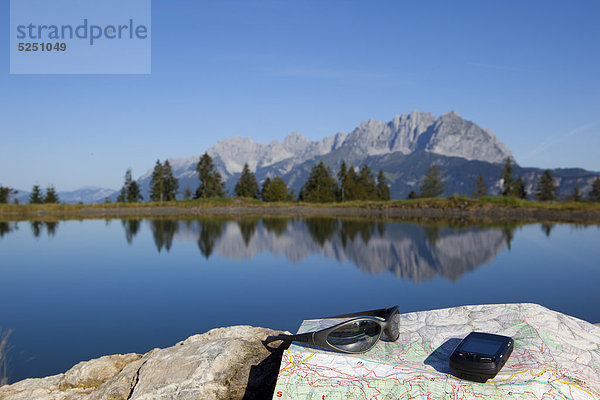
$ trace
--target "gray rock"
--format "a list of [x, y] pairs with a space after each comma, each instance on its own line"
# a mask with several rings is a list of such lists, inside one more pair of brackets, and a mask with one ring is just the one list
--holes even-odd
[[44, 378], [28, 379], [0, 388], [0, 399], [13, 400], [45, 399], [52, 400], [67, 400], [85, 398], [102, 386], [105, 382], [122, 371], [125, 366], [139, 359], [142, 355], [131, 353], [130, 354], [105, 356], [98, 359], [82, 362], [78, 364], [65, 373]]
[[492, 131], [486, 128], [482, 128], [470, 121], [462, 119], [455, 111], [451, 111], [442, 115], [436, 120], [431, 129], [431, 135], [424, 147], [426, 151], [447, 156], [461, 157], [470, 160], [479, 160], [497, 164], [505, 161], [508, 157], [513, 158], [512, 154], [498, 138], [494, 134]]
[[37, 399], [42, 400], [63, 400], [80, 399], [84, 400], [151, 399], [271, 399], [284, 348], [269, 350], [261, 342], [268, 336], [282, 333], [268, 329], [244, 326], [214, 329], [202, 335], [195, 335], [169, 348], [152, 350], [144, 355], [132, 354], [106, 356], [101, 358], [80, 363], [65, 373], [45, 378], [29, 379], [0, 388], [0, 399], [5, 400]]

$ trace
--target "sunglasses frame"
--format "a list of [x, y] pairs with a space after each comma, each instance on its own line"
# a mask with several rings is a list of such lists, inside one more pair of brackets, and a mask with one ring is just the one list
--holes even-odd
[[[398, 314], [399, 306], [397, 305], [393, 307], [340, 315], [322, 318], [322, 319], [345, 318], [352, 318], [352, 319], [339, 323], [331, 327], [320, 330], [293, 335], [284, 335], [270, 336], [265, 340], [265, 344], [278, 340], [289, 341], [295, 341], [319, 347], [328, 350], [351, 354], [357, 354], [364, 353], [372, 349], [379, 340], [384, 332], [389, 340], [396, 341], [399, 336], [399, 332], [392, 332], [392, 328], [393, 324], [391, 320]], [[338, 348], [330, 344], [327, 340], [329, 334], [342, 326], [362, 320], [366, 320], [376, 322], [381, 328], [378, 337], [369, 348], [361, 351], [350, 351]]]

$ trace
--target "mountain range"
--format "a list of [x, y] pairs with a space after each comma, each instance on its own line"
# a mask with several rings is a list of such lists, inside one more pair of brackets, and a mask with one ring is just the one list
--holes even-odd
[[[389, 123], [371, 119], [361, 123], [349, 133], [337, 133], [318, 141], [312, 141], [295, 132], [289, 134], [281, 141], [275, 140], [268, 144], [258, 143], [252, 139], [237, 136], [219, 141], [207, 151], [224, 180], [228, 194], [232, 194], [243, 167], [246, 162], [261, 184], [267, 177], [281, 176], [297, 193], [308, 177], [312, 167], [322, 161], [336, 174], [343, 160], [358, 169], [366, 163], [374, 173], [383, 170], [389, 183], [392, 199], [404, 199], [412, 189], [419, 193], [422, 178], [433, 163], [441, 169], [445, 196], [455, 194], [471, 196], [478, 176], [483, 175], [491, 196], [499, 194], [502, 184], [500, 177], [502, 168], [507, 158], [513, 159], [513, 178], [523, 177], [527, 191], [531, 197], [543, 169], [521, 167], [515, 161], [512, 153], [496, 136], [491, 130], [464, 119], [454, 110], [436, 117], [430, 113], [415, 111], [409, 114], [397, 115]], [[559, 189], [559, 194], [571, 194], [576, 184], [582, 193], [587, 194], [598, 173], [576, 168], [551, 170]], [[180, 180], [180, 199], [187, 186], [193, 193], [199, 183], [195, 168], [201, 154], [186, 158], [168, 158], [175, 176]], [[107, 196], [114, 202], [118, 191], [111, 189], [85, 188], [74, 192], [59, 192], [60, 200], [66, 202], [102, 202]], [[144, 198], [148, 199], [152, 169], [138, 179]], [[17, 197], [26, 202], [28, 193], [22, 191]]]
[[[311, 141], [298, 133], [291, 133], [280, 142], [276, 140], [268, 144], [257, 143], [250, 138], [235, 137], [219, 141], [206, 151], [213, 159], [216, 169], [223, 175], [229, 195], [233, 193], [244, 164], [247, 163], [260, 183], [268, 177], [281, 176], [297, 193], [308, 177], [312, 167], [322, 160], [335, 174], [343, 161], [358, 168], [366, 163], [374, 173], [383, 170], [389, 182], [393, 199], [404, 199], [411, 190], [419, 191], [421, 180], [430, 166], [435, 163], [442, 172], [446, 196], [457, 194], [471, 196], [478, 176], [483, 175], [491, 195], [499, 194], [501, 187], [500, 174], [507, 157], [513, 159], [514, 177], [523, 176], [528, 193], [532, 194], [543, 170], [536, 168], [523, 168], [516, 163], [512, 153], [495, 135], [491, 130], [464, 119], [454, 110], [437, 117], [416, 110], [409, 114], [397, 115], [389, 122], [372, 120], [364, 121], [349, 133], [337, 133], [318, 141]], [[571, 193], [576, 183], [583, 194], [589, 192], [592, 182], [598, 174], [580, 169], [554, 169], [552, 173], [562, 194]], [[193, 191], [199, 184], [195, 168], [200, 156], [187, 158], [169, 159], [175, 175], [179, 180], [181, 193], [187, 186]], [[138, 181], [147, 199], [152, 170], [148, 170]]]

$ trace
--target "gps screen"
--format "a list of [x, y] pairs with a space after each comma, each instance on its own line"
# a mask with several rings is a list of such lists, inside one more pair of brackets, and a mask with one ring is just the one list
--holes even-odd
[[493, 356], [496, 354], [503, 344], [503, 342], [494, 340], [489, 340], [478, 338], [471, 337], [467, 341], [462, 344], [461, 350], [465, 352], [481, 354], [482, 355]]

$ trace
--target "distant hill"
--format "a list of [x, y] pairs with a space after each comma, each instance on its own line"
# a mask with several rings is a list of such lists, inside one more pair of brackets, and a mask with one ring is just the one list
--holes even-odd
[[[72, 191], [63, 191], [57, 193], [61, 203], [75, 204], [80, 202], [85, 203], [103, 203], [106, 197], [110, 197], [117, 192], [112, 189], [89, 187], [85, 187]], [[20, 189], [16, 196], [17, 200], [22, 204], [28, 204], [30, 192], [28, 191], [21, 191]], [[45, 193], [46, 188], [41, 188], [43, 193]]]

